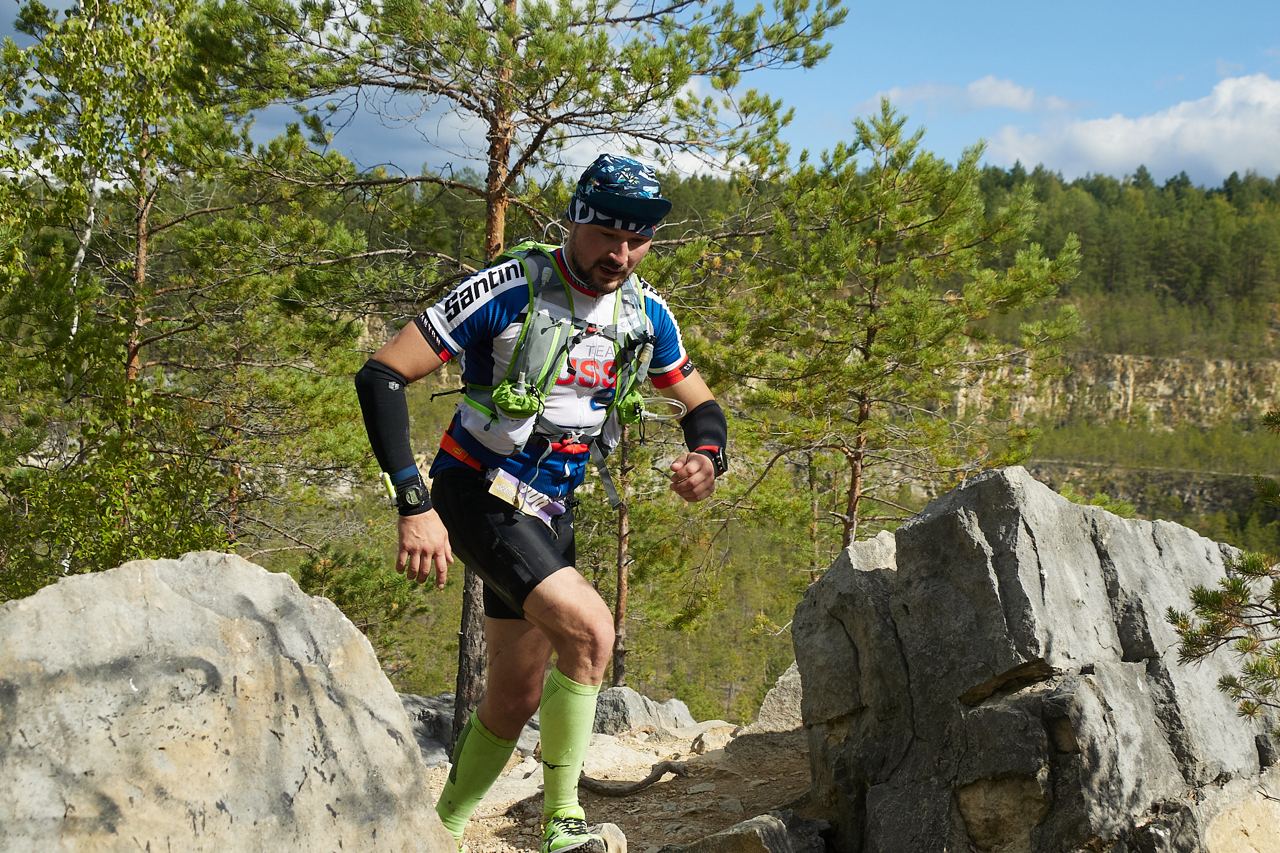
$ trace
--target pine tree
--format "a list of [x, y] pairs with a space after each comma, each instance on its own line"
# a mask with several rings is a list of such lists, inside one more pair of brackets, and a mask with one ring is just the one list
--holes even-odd
[[[296, 501], [309, 490], [323, 489], [356, 463], [356, 420], [328, 420], [348, 391], [359, 324], [308, 304], [299, 296], [326, 276], [323, 268], [298, 275], [296, 257], [343, 255], [360, 248], [354, 235], [316, 220], [304, 191], [248, 181], [234, 155], [248, 145], [243, 116], [195, 44], [212, 8], [189, 0], [85, 0], [62, 16], [35, 1], [24, 5], [18, 24], [35, 42], [25, 49], [7, 41], [3, 53], [6, 102], [0, 132], [6, 179], [4, 288], [0, 293], [0, 380], [5, 390], [0, 417], [6, 428], [0, 446], [0, 571], [6, 596], [22, 595], [64, 574], [109, 568], [131, 558], [164, 556], [277, 535], [299, 536], [272, 523], [273, 504]], [[297, 137], [266, 148], [263, 157], [288, 159]]]
[[[731, 1], [713, 4], [684, 0], [644, 7], [611, 0], [574, 0], [486, 3], [457, 0], [350, 0], [294, 6], [284, 0], [242, 0], [242, 7], [283, 38], [278, 53], [263, 54], [265, 70], [278, 60], [289, 80], [273, 75], [280, 89], [301, 98], [328, 94], [336, 108], [349, 95], [370, 103], [394, 103], [399, 116], [408, 102], [412, 121], [428, 124], [432, 109], [469, 124], [484, 141], [461, 145], [484, 164], [484, 181], [477, 186], [436, 174], [342, 181], [317, 168], [312, 183], [372, 190], [418, 182], [483, 199], [486, 215], [482, 260], [494, 259], [506, 242], [509, 209], [516, 204], [537, 234], [554, 228], [564, 209], [565, 191], [540, 192], [540, 184], [576, 157], [587, 163], [597, 154], [573, 154], [574, 143], [622, 145], [632, 152], [666, 157], [687, 152], [715, 164], [745, 157], [759, 168], [777, 168], [784, 156], [776, 131], [790, 118], [778, 100], [739, 87], [743, 74], [761, 69], [810, 66], [826, 55], [825, 32], [845, 18], [838, 0], [786, 0], [740, 12]], [[460, 652], [455, 731], [480, 695], [481, 647], [473, 642]], [[470, 573], [464, 591], [463, 639], [480, 635], [480, 581]]]
[[[786, 458], [835, 457], [843, 469], [834, 503], [824, 495], [824, 508], [836, 520], [842, 544], [852, 542], [861, 521], [893, 519], [909, 511], [897, 497], [903, 484], [953, 482], [982, 467], [1008, 462], [1024, 452], [1029, 431], [1003, 409], [1011, 388], [1031, 380], [1075, 327], [1072, 313], [1023, 327], [1020, 343], [1009, 344], [986, 335], [981, 324], [988, 316], [1047, 301], [1074, 273], [1078, 253], [1072, 240], [1052, 259], [1026, 242], [1034, 210], [1025, 188], [999, 210], [984, 211], [980, 189], [979, 148], [969, 149], [953, 167], [921, 148], [922, 133], [907, 134], [906, 121], [885, 102], [879, 114], [855, 122], [856, 139], [803, 166], [776, 190], [779, 215], [767, 236], [738, 250], [753, 261], [741, 263], [720, 300], [729, 331], [720, 352], [724, 372], [737, 377], [745, 416], [753, 425], [738, 431], [762, 437], [770, 468]], [[1001, 268], [996, 263], [1003, 255], [1013, 259]]]
[[[1224, 648], [1231, 648], [1239, 660], [1239, 674], [1223, 676], [1219, 681], [1219, 688], [1237, 702], [1240, 716], [1269, 719], [1276, 735], [1280, 737], [1280, 565], [1280, 556], [1246, 551], [1228, 565], [1228, 573], [1214, 589], [1198, 586], [1191, 591], [1192, 608], [1189, 613], [1170, 608], [1166, 616], [1180, 637], [1179, 656], [1183, 663], [1198, 661]], [[1271, 506], [1280, 507], [1280, 481], [1258, 478], [1259, 499]], [[1265, 417], [1263, 426], [1274, 432], [1280, 432], [1280, 411], [1271, 411]]]

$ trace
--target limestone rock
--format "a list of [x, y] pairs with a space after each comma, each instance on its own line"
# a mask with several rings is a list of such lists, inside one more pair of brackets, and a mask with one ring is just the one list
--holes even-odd
[[416, 741], [427, 766], [439, 766], [449, 763], [448, 745], [452, 737], [454, 694], [443, 694], [432, 697], [424, 697], [411, 694], [400, 694], [400, 699], [407, 715]]
[[774, 815], [761, 815], [742, 822], [720, 832], [685, 846], [669, 845], [660, 849], [660, 853], [793, 853], [786, 824]]
[[[414, 735], [427, 767], [443, 766], [452, 760], [447, 747], [452, 737], [454, 705], [454, 694], [447, 693], [431, 697], [424, 697], [411, 694], [400, 694], [401, 701], [409, 718]], [[539, 716], [535, 713], [534, 717], [526, 724], [517, 741], [516, 749], [523, 756], [532, 755], [539, 744]]]
[[1205, 828], [1228, 802], [1212, 794], [1233, 781], [1257, 780], [1261, 767], [1257, 724], [1238, 718], [1232, 702], [1215, 688], [1229, 664], [1221, 658], [1186, 667], [1178, 664], [1176, 636], [1163, 617], [1168, 606], [1186, 609], [1192, 585], [1213, 585], [1224, 573], [1225, 548], [1173, 523], [1122, 520], [1099, 509], [1069, 503], [1016, 467], [987, 473], [934, 502], [895, 533], [851, 546], [806, 594], [793, 623], [816, 798], [835, 823], [835, 850], [927, 853], [949, 849], [1048, 851], [1080, 847], [1155, 850], [1203, 849]]
[[744, 733], [749, 734], [790, 731], [801, 727], [803, 722], [801, 711], [802, 693], [802, 684], [798, 666], [795, 662], [781, 674], [773, 686], [767, 693], [753, 722], [745, 728]]
[[1222, 810], [1211, 822], [1205, 834], [1207, 849], [1215, 853], [1266, 853], [1280, 849], [1280, 798], [1260, 790]]
[[[698, 733], [693, 737], [689, 748], [692, 753], [699, 755], [704, 755], [715, 750], [723, 749], [742, 731], [742, 727], [720, 720], [711, 720], [698, 724]], [[681, 733], [688, 733], [687, 726]]]
[[196, 553], [174, 560], [138, 561], [98, 574], [70, 577], [25, 599], [0, 605], [0, 779], [0, 822], [7, 847], [37, 850], [211, 850], [312, 849], [452, 851], [454, 845], [434, 814], [421, 758], [403, 708], [365, 639], [329, 601], [304, 595], [287, 575], [273, 574], [230, 554]]
[[676, 698], [660, 703], [646, 697], [627, 687], [613, 687], [600, 691], [593, 730], [599, 733], [616, 735], [624, 732], [647, 728], [656, 733], [662, 734], [681, 727], [693, 725], [695, 721], [684, 703]]
[[[1094, 418], [1106, 422], [1192, 423], [1206, 427], [1259, 414], [1274, 405], [1273, 389], [1280, 387], [1280, 359], [1243, 360], [1171, 358], [1105, 353], [1074, 353], [1069, 356], [1069, 368], [1061, 376], [1039, 383], [1029, 383], [1010, 402], [1010, 417], [1020, 420], [1044, 415]], [[987, 391], [981, 379], [962, 388], [956, 396], [956, 406], [962, 412], [982, 411], [989, 404]], [[1029, 366], [1023, 364], [1003, 369], [985, 381], [999, 383], [1008, 381], [1011, 371], [1024, 376]]]

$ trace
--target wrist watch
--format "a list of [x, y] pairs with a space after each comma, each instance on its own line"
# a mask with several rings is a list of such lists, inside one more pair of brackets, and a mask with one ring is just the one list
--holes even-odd
[[393, 484], [389, 476], [383, 473], [383, 482], [389, 496], [393, 501], [400, 515], [405, 516], [420, 514], [431, 509], [432, 505], [428, 491], [420, 476], [408, 479], [398, 484]]
[[425, 487], [421, 482], [414, 482], [397, 490], [397, 504], [400, 509], [416, 509], [423, 506], [427, 500]]

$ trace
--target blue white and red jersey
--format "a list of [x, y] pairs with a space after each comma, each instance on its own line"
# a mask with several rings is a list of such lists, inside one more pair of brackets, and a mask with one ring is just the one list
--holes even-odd
[[[444, 468], [466, 466], [478, 469], [504, 468], [552, 498], [562, 498], [583, 481], [587, 459], [586, 447], [572, 438], [617, 427], [605, 422], [616, 383], [615, 344], [600, 334], [584, 337], [568, 354], [568, 363], [547, 399], [543, 419], [566, 430], [566, 440], [549, 444], [539, 436], [531, 439], [535, 419], [513, 419], [496, 412], [496, 419], [461, 401], [430, 470], [431, 477]], [[470, 385], [495, 386], [505, 378], [530, 300], [524, 264], [513, 258], [470, 276], [415, 319], [423, 337], [444, 362], [460, 356], [463, 382]], [[693, 371], [677, 323], [665, 301], [647, 283], [641, 282], [646, 312], [655, 340], [648, 376], [656, 389], [670, 387]], [[540, 290], [540, 303], [572, 315], [579, 325], [607, 326], [615, 321], [615, 303], [622, 289], [602, 295], [579, 287], [565, 268], [561, 249], [552, 254], [557, 273], [569, 288], [554, 280]]]

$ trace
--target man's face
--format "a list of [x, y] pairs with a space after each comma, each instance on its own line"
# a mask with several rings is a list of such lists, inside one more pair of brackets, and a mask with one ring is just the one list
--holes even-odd
[[575, 223], [570, 226], [569, 236], [566, 245], [574, 271], [599, 292], [608, 293], [617, 290], [636, 268], [651, 246], [651, 238], [629, 231], [603, 227], [599, 225]]

